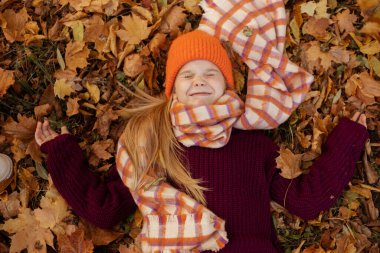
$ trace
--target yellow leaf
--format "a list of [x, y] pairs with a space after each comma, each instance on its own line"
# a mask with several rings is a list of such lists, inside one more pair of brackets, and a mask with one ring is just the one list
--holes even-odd
[[331, 15], [327, 13], [327, 0], [322, 0], [318, 2], [316, 6], [316, 10], [315, 8], [316, 13], [315, 17], [318, 18], [329, 18], [330, 16]]
[[134, 14], [130, 15], [132, 16], [123, 16], [122, 19], [122, 26], [123, 26], [125, 30], [120, 30], [116, 32], [120, 39], [124, 41], [127, 41], [128, 44], [138, 44], [149, 36], [151, 30], [147, 25], [147, 21], [142, 19], [138, 16]]
[[96, 103], [98, 103], [100, 99], [100, 91], [97, 85], [95, 84], [91, 84], [87, 82], [85, 86], [87, 89], [90, 95], [90, 98]]
[[83, 41], [84, 33], [84, 26], [82, 21], [78, 20], [75, 21], [71, 23], [71, 27], [73, 30], [73, 36], [75, 41]]
[[380, 63], [379, 59], [376, 58], [378, 57], [372, 56], [369, 59], [369, 63], [371, 67], [377, 76], [380, 77]]
[[301, 13], [305, 13], [309, 16], [313, 16], [315, 12], [315, 10], [317, 6], [317, 4], [315, 2], [311, 1], [304, 3], [300, 5], [301, 7]]
[[5, 70], [1, 68], [0, 69], [0, 97], [1, 97], [5, 94], [9, 87], [13, 85], [15, 81], [14, 77], [14, 73], [13, 71]]
[[300, 41], [300, 31], [299, 27], [295, 18], [294, 18], [290, 21], [289, 25], [290, 27], [294, 38], [297, 43], [297, 45]]
[[54, 85], [54, 92], [55, 96], [57, 96], [62, 99], [64, 99], [65, 96], [69, 96], [74, 90], [71, 84], [66, 81], [68, 80], [64, 79], [57, 79]]
[[57, 59], [61, 69], [64, 70], [66, 66], [65, 67], [65, 63], [61, 53], [58, 47], [57, 48]]
[[185, 0], [184, 3], [184, 7], [190, 12], [195, 15], [199, 15], [203, 13], [202, 12], [199, 6], [200, 0]]
[[277, 166], [277, 168], [281, 169], [281, 176], [288, 179], [292, 179], [295, 178], [301, 174], [302, 174], [301, 165], [301, 159], [302, 155], [300, 154], [293, 154], [291, 150], [283, 148], [281, 148], [279, 152], [280, 155], [276, 158]]
[[360, 51], [365, 54], [372, 55], [376, 54], [380, 52], [380, 42], [376, 40], [374, 40], [360, 47]]
[[152, 13], [148, 10], [147, 9], [137, 5], [132, 7], [132, 11], [140, 15], [146, 19], [149, 23], [152, 23], [153, 21]]

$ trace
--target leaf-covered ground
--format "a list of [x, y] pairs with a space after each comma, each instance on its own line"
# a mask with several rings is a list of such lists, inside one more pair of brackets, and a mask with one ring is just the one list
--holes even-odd
[[[180, 33], [196, 28], [202, 13], [197, 0], [172, 1], [168, 0], [31, 0], [0, 0], [0, 152], [10, 156], [14, 164], [14, 177], [0, 184], [0, 252], [20, 252], [25, 249], [29, 252], [138, 252], [133, 243], [141, 224], [141, 216], [137, 213], [111, 231], [101, 230], [86, 223], [73, 213], [48, 179], [45, 159], [34, 140], [36, 121], [46, 117], [57, 130], [65, 124], [72, 133], [80, 137], [81, 145], [89, 159], [92, 170], [102, 176], [114, 161], [115, 143], [125, 123], [120, 109], [131, 99], [122, 88], [137, 86], [157, 94], [162, 88], [167, 49], [170, 42]], [[306, 222], [290, 214], [276, 203], [272, 203], [273, 220], [280, 240], [287, 252], [334, 252], [343, 253], [364, 252], [379, 253], [380, 231], [379, 209], [380, 203], [379, 163], [380, 137], [380, 0], [315, 0], [287, 0], [286, 7], [288, 16], [287, 53], [290, 59], [314, 74], [315, 80], [305, 101], [286, 123], [268, 133], [282, 148], [278, 162], [284, 173], [291, 177], [308, 168], [321, 152], [321, 145], [340, 117], [349, 116], [357, 109], [366, 114], [370, 139], [357, 166], [356, 175], [336, 205], [317, 219]], [[238, 86], [243, 92], [246, 69], [236, 55], [231, 55], [236, 70], [235, 77]]]

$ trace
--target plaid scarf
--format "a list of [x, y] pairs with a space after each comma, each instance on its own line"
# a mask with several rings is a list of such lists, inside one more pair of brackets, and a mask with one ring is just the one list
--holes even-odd
[[[142, 230], [136, 240], [140, 245], [142, 252], [146, 253], [151, 252], [199, 252], [207, 250], [217, 251], [225, 246], [228, 241], [225, 229], [225, 221], [218, 217], [208, 209], [184, 193], [178, 190], [162, 180], [146, 175], [142, 178], [141, 183], [142, 187], [135, 190], [134, 170], [135, 170], [126, 150], [124, 136], [121, 136], [118, 144], [116, 160], [116, 164], [118, 172], [123, 182], [129, 189], [139, 209], [143, 216], [143, 225]], [[140, 159], [144, 159], [143, 152]]]
[[177, 140], [187, 147], [192, 146], [199, 146], [213, 148], [218, 148], [227, 144], [229, 140], [232, 128], [244, 111], [244, 103], [243, 102], [234, 91], [226, 90], [225, 94], [212, 104], [210, 105], [199, 105], [195, 106], [191, 105], [187, 105], [179, 102], [175, 94], [173, 95], [173, 99], [170, 111], [171, 119], [173, 126], [173, 130]]
[[204, 11], [198, 30], [199, 29], [222, 40], [230, 42], [235, 52], [239, 54], [249, 68], [247, 84], [247, 95], [245, 103], [245, 111], [233, 126], [240, 129], [272, 129], [284, 122], [303, 100], [313, 80], [313, 76], [289, 60], [284, 53], [286, 30], [286, 15], [283, 0], [268, 0], [262, 1], [240, 0], [203, 0], [200, 4]]

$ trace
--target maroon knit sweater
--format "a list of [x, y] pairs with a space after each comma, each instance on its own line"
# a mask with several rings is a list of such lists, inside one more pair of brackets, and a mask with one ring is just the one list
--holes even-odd
[[[283, 205], [285, 194], [288, 188], [285, 206], [289, 211], [305, 219], [311, 219], [334, 204], [353, 175], [356, 161], [358, 160], [365, 141], [368, 137], [368, 133], [364, 127], [348, 119], [343, 119], [331, 133], [323, 147], [323, 153], [314, 163], [309, 172], [291, 181], [281, 177], [275, 166], [275, 159], [278, 155], [278, 147], [260, 131], [249, 131], [233, 130], [229, 143], [224, 147], [217, 149], [195, 147], [185, 148], [185, 155], [188, 161], [191, 173], [194, 178], [202, 178], [206, 187], [211, 190], [205, 193], [208, 208], [226, 221], [226, 228], [229, 241], [225, 248], [219, 251], [224, 253], [231, 252], [281, 252], [272, 222], [270, 211], [270, 198]], [[114, 225], [129, 215], [135, 210], [136, 206], [128, 190], [121, 181], [115, 168], [112, 168], [106, 180], [102, 181], [88, 169], [88, 164], [74, 136], [65, 134], [42, 145], [41, 150], [48, 154], [48, 169], [57, 188], [76, 213], [90, 222], [102, 228], [108, 228]]]

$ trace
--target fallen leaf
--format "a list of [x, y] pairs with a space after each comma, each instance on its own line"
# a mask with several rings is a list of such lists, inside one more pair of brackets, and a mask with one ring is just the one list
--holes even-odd
[[127, 56], [124, 61], [123, 72], [128, 76], [134, 78], [144, 71], [146, 70], [147, 66], [144, 64], [143, 59], [140, 54], [132, 54], [128, 56]]
[[74, 70], [77, 68], [85, 68], [87, 65], [87, 59], [90, 53], [90, 51], [86, 46], [84, 41], [76, 41], [72, 42], [69, 42], [66, 46], [65, 60], [67, 68]]
[[6, 9], [2, 14], [2, 15], [6, 22], [6, 28], [2, 28], [5, 37], [11, 44], [15, 41], [24, 41], [25, 27], [27, 21], [32, 18], [28, 15], [26, 8], [24, 7], [18, 12], [13, 11], [15, 10], [10, 9]]
[[141, 253], [141, 252], [137, 246], [133, 244], [128, 246], [121, 244], [120, 244], [118, 249], [119, 251], [119, 253]]
[[302, 155], [300, 154], [296, 154], [296, 155], [290, 150], [286, 148], [281, 148], [279, 152], [279, 156], [276, 159], [277, 166], [281, 171], [281, 176], [288, 179], [292, 179], [297, 177], [302, 174], [301, 165], [301, 159]]
[[15, 191], [8, 195], [8, 199], [5, 201], [0, 201], [0, 211], [4, 219], [8, 219], [18, 215], [20, 212], [21, 205], [20, 207], [19, 193], [16, 191]]
[[88, 91], [90, 95], [90, 98], [96, 103], [98, 103], [100, 99], [100, 92], [99, 87], [95, 84], [93, 84], [86, 82], [85, 86]]
[[52, 105], [48, 104], [45, 104], [37, 106], [34, 108], [34, 113], [36, 117], [37, 118], [41, 118], [48, 115], [51, 111], [52, 109]]
[[107, 151], [109, 148], [113, 149], [114, 144], [112, 140], [110, 139], [106, 139], [108, 140], [103, 140], [97, 141], [91, 145], [91, 149], [92, 153], [96, 155], [98, 158], [103, 160], [107, 160], [113, 156]]
[[166, 35], [162, 33], [156, 33], [152, 39], [150, 41], [148, 45], [149, 49], [152, 53], [152, 55], [155, 59], [159, 54], [160, 50], [161, 50], [165, 47], [167, 42], [166, 37]]
[[94, 246], [91, 241], [92, 240], [86, 240], [84, 237], [84, 232], [82, 229], [78, 229], [70, 235], [69, 236], [65, 234], [59, 234], [58, 237], [58, 245], [60, 252], [71, 253], [92, 253], [94, 248]]
[[357, 31], [353, 25], [357, 20], [357, 16], [353, 14], [350, 14], [350, 10], [347, 9], [342, 12], [337, 14], [336, 16], [337, 22], [338, 20], [338, 25], [340, 32], [344, 32], [344, 31], [348, 33]]
[[185, 22], [186, 14], [184, 13], [185, 9], [182, 7], [175, 5], [177, 6], [172, 7], [172, 9], [166, 13], [162, 20], [160, 28], [160, 32], [165, 33], [176, 33], [179, 31], [179, 27], [183, 25]]
[[314, 15], [317, 5], [314, 1], [310, 1], [300, 4], [301, 8], [301, 13], [305, 13], [309, 16], [314, 16]]
[[315, 37], [316, 39], [321, 40], [327, 41], [331, 37], [327, 31], [327, 29], [329, 25], [329, 19], [325, 18], [315, 19], [317, 18], [311, 17], [304, 25], [302, 30], [304, 35], [304, 33], [309, 34]]
[[79, 113], [79, 106], [78, 102], [80, 99], [76, 97], [77, 98], [69, 98], [67, 104], [67, 109], [66, 114], [69, 118], [70, 117]]
[[0, 68], [0, 97], [2, 97], [7, 91], [9, 87], [13, 85], [15, 81], [14, 76], [14, 71], [6, 70]]
[[18, 122], [17, 122], [10, 118], [9, 119], [3, 126], [4, 133], [11, 135], [16, 138], [26, 142], [28, 142], [32, 139], [34, 139], [34, 133], [36, 126], [37, 122], [36, 121], [33, 117], [29, 117], [19, 114], [18, 113], [17, 118]]
[[107, 245], [113, 241], [123, 236], [125, 234], [124, 233], [111, 230], [102, 229], [95, 226], [89, 223], [80, 223], [80, 228], [81, 228], [85, 231], [85, 235], [86, 239], [88, 239], [92, 241], [95, 246], [106, 245]]
[[185, 9], [195, 15], [201, 15], [202, 13], [202, 12], [199, 6], [200, 0], [184, 0], [184, 5]]
[[148, 21], [142, 19], [138, 16], [134, 14], [131, 15], [122, 17], [122, 25], [124, 28], [124, 30], [120, 30], [116, 31], [116, 33], [120, 38], [121, 40], [125, 41], [129, 44], [139, 44], [140, 42], [148, 37], [151, 31], [151, 30], [148, 26]]
[[109, 104], [101, 105], [103, 104], [98, 104], [96, 108], [97, 108], [96, 115], [97, 120], [94, 125], [94, 129], [98, 129], [100, 135], [104, 138], [106, 138], [109, 133], [110, 128], [110, 124], [115, 120], [119, 118], [117, 114], [112, 108]]
[[64, 99], [66, 95], [67, 96], [70, 96], [74, 91], [72, 84], [65, 79], [57, 79], [54, 85], [54, 93], [56, 97], [57, 95], [60, 99]]

